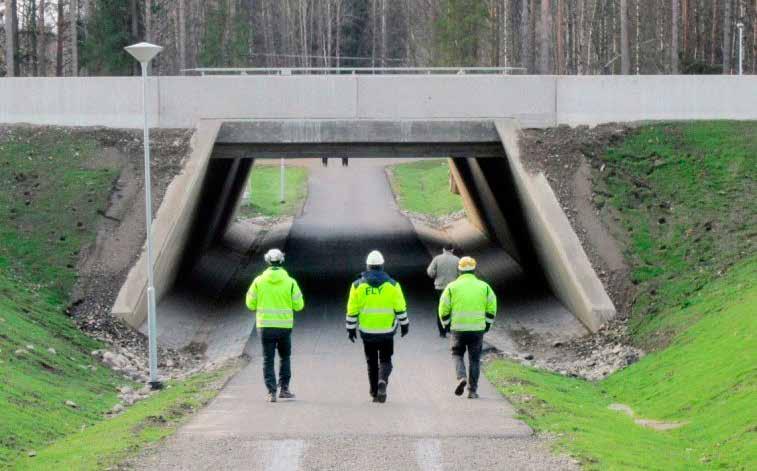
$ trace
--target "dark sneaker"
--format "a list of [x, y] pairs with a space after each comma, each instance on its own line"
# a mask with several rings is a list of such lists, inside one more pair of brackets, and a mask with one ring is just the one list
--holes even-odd
[[277, 402], [277, 397], [275, 392], [272, 392], [268, 393], [267, 401], [273, 403]]
[[386, 401], [387, 393], [387, 383], [384, 381], [379, 381], [378, 386], [377, 392], [376, 399], [379, 403], [383, 403]]
[[469, 391], [468, 394], [468, 398], [471, 399], [478, 399], [479, 397], [478, 393], [475, 391]]
[[374, 403], [378, 403], [379, 401], [377, 396], [372, 396], [372, 402]]
[[457, 396], [461, 396], [464, 392], [467, 383], [466, 379], [460, 379], [458, 384], [453, 393]]
[[297, 396], [291, 392], [287, 389], [281, 389], [278, 396], [281, 399], [293, 399]]

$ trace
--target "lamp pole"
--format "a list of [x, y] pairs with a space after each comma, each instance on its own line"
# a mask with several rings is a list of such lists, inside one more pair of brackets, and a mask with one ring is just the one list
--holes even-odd
[[156, 299], [155, 301], [152, 231], [152, 209], [149, 132], [147, 109], [147, 72], [150, 61], [161, 51], [162, 47], [143, 42], [125, 48], [132, 56], [140, 62], [142, 75], [143, 140], [144, 154], [145, 217], [146, 223], [147, 269], [148, 280], [147, 291], [149, 360], [149, 370], [150, 376], [149, 383], [152, 389], [162, 389], [162, 384], [158, 378], [157, 350]]
[[285, 201], [285, 169], [284, 158], [280, 158], [280, 203], [284, 203]]

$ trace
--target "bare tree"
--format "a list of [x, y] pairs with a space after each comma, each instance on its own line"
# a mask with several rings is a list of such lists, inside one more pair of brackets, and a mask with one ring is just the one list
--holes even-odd
[[152, 21], [152, 0], [145, 0], [145, 14], [144, 18], [145, 38], [145, 42], [152, 42], [153, 38]]
[[78, 76], [79, 65], [78, 54], [78, 15], [79, 9], [78, 0], [70, 0], [69, 11], [69, 17], [70, 24], [69, 28], [70, 32], [71, 48], [71, 73], [74, 77]]
[[39, 0], [38, 6], [39, 10], [37, 26], [38, 30], [38, 51], [37, 53], [39, 65], [38, 74], [41, 76], [47, 76], [47, 35], [45, 23], [46, 4], [45, 0]]
[[527, 72], [532, 73], [531, 61], [532, 51], [531, 47], [530, 22], [529, 14], [530, 2], [529, 0], [521, 0], [521, 18], [520, 27], [521, 49], [521, 66], [527, 68]]
[[551, 53], [552, 35], [552, 15], [551, 0], [541, 0], [541, 26], [540, 55], [540, 73], [544, 74], [548, 74], [552, 73]]
[[628, 9], [627, 0], [620, 0], [620, 10], [621, 48], [621, 74], [626, 75], [630, 74], [630, 51], [629, 34]]
[[63, 63], [64, 37], [65, 21], [63, 4], [63, 0], [57, 0], [57, 24], [56, 47], [56, 70], [55, 75], [59, 77], [63, 76]]
[[670, 68], [672, 74], [679, 74], [679, 69], [678, 65], [679, 61], [678, 43], [679, 15], [679, 0], [671, 0], [671, 33], [670, 56]]
[[723, 74], [731, 74], [731, 57], [732, 53], [731, 44], [732, 39], [731, 28], [732, 19], [731, 0], [724, 0], [723, 26], [722, 37], [722, 56]]
[[18, 76], [18, 65], [16, 60], [17, 44], [17, 38], [15, 32], [17, 25], [16, 0], [6, 0], [6, 8], [4, 14], [5, 44], [6, 77], [11, 77]]

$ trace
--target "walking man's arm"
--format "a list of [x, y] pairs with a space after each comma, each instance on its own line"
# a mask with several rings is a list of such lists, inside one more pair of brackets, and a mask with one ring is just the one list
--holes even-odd
[[497, 302], [496, 295], [489, 285], [487, 285], [487, 291], [486, 316], [486, 327], [485, 331], [488, 332], [492, 325], [497, 311]]
[[427, 269], [427, 274], [430, 278], [434, 279], [436, 277], [437, 273], [437, 262], [438, 256], [433, 258], [429, 265]]
[[304, 300], [303, 295], [297, 283], [293, 278], [292, 283], [292, 307], [293, 311], [301, 311], [304, 307]]
[[440, 298], [438, 309], [438, 315], [441, 322], [444, 327], [447, 328], [449, 327], [451, 320], [451, 309], [452, 309], [450, 289], [448, 285], [444, 290]]
[[256, 278], [250, 286], [246, 294], [246, 304], [247, 308], [251, 311], [256, 311], [257, 309], [258, 293], [257, 280]]
[[349, 340], [354, 343], [357, 335], [358, 318], [359, 316], [360, 308], [358, 304], [358, 293], [355, 284], [351, 284], [348, 301], [346, 319], [346, 327]]

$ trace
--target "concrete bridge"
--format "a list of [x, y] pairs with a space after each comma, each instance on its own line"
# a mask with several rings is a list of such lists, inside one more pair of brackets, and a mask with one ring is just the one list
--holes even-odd
[[[432, 330], [436, 301], [422, 275], [430, 237], [420, 234], [395, 208], [381, 165], [371, 164], [367, 157], [448, 157], [471, 223], [487, 237], [464, 239], [463, 250], [478, 255], [491, 281], [513, 280], [515, 272], [524, 266], [528, 283], [546, 283], [549, 301], [527, 311], [512, 301], [518, 288], [509, 287], [505, 316], [529, 319], [551, 317], [577, 334], [593, 331], [616, 313], [544, 175], [525, 171], [518, 145], [519, 127], [593, 124], [615, 121], [717, 119], [757, 119], [757, 77], [351, 76], [294, 76], [286, 77], [162, 77], [150, 79], [150, 113], [153, 127], [194, 128], [191, 155], [167, 190], [154, 222], [160, 339], [176, 347], [201, 337], [211, 357], [240, 354], [246, 347], [254, 359], [206, 410], [137, 468], [341, 469], [345, 463], [359, 468], [416, 469], [455, 469], [471, 463], [486, 469], [573, 469], [572, 465], [549, 455], [488, 382], [481, 385], [482, 401], [459, 402], [448, 389], [451, 372], [445, 360], [447, 347]], [[402, 280], [412, 304], [413, 327], [409, 342], [398, 341], [397, 367], [389, 403], [382, 409], [368, 406], [361, 355], [344, 337], [342, 299], [350, 278], [361, 266], [366, 251], [382, 246], [393, 274]], [[295, 383], [299, 397], [297, 406], [274, 409], [254, 397], [263, 392], [254, 346], [250, 315], [241, 303], [246, 285], [260, 267], [258, 253], [268, 245], [286, 246], [289, 268], [302, 283], [309, 307], [295, 328]], [[0, 79], [0, 123], [24, 123], [72, 126], [141, 127], [139, 80], [134, 78]], [[320, 157], [326, 155], [361, 159], [340, 174], [321, 171], [311, 179], [312, 199], [290, 228], [272, 230], [261, 240], [230, 222], [255, 158]], [[112, 311], [137, 329], [145, 320], [145, 257], [132, 269]], [[368, 437], [379, 437], [398, 451], [387, 457], [383, 446], [363, 446]], [[371, 213], [361, 210], [371, 202], [377, 207]], [[355, 184], [344, 184], [353, 169]], [[497, 452], [480, 454], [481, 447]], [[263, 456], [251, 464], [250, 455]]]

